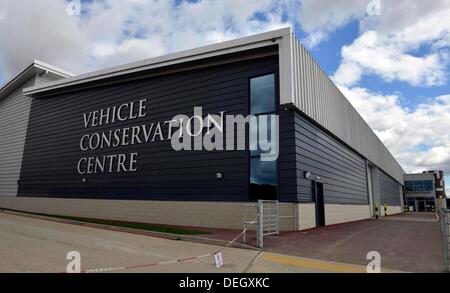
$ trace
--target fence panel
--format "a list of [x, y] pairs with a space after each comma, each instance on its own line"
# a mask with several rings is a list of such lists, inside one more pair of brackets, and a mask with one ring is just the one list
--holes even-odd
[[450, 246], [450, 210], [446, 209], [441, 209], [440, 214], [439, 212], [441, 226], [442, 238], [442, 244], [443, 248], [444, 260], [445, 270], [450, 273], [450, 252], [449, 254]]

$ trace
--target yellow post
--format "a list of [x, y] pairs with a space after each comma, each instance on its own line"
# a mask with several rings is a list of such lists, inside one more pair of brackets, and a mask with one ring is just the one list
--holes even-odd
[[375, 216], [377, 220], [379, 217], [379, 213], [378, 210], [379, 212], [378, 205], [378, 204], [375, 204]]
[[385, 217], [386, 216], [388, 216], [388, 211], [387, 213], [388, 208], [386, 203], [384, 206]]

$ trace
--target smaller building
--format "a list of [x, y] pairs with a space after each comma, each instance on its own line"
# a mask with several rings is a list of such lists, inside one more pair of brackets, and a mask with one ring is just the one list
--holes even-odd
[[445, 201], [447, 197], [446, 196], [445, 189], [444, 172], [441, 170], [436, 170], [432, 171], [429, 171], [425, 173], [430, 173], [434, 175], [435, 183], [434, 185], [436, 194], [436, 199]]
[[404, 189], [405, 203], [409, 210], [409, 211], [420, 212], [433, 212], [441, 208], [446, 208], [447, 206], [444, 181], [444, 176], [443, 171], [426, 171], [426, 172], [415, 174], [404, 174]]

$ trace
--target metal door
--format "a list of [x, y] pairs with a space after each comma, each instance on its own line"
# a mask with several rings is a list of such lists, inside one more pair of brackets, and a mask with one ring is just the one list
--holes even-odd
[[314, 194], [316, 210], [316, 227], [326, 226], [325, 225], [325, 207], [324, 200], [323, 183], [321, 183], [314, 181]]

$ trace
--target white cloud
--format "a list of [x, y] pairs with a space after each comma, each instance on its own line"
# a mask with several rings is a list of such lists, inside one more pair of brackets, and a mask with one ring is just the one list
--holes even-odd
[[[83, 14], [79, 17], [66, 14], [67, 0], [50, 0], [30, 1], [0, 0], [0, 35], [4, 41], [0, 42], [0, 64], [2, 73], [7, 79], [33, 59], [37, 58], [68, 70], [79, 73], [160, 55], [171, 52], [274, 29], [298, 23], [307, 34], [305, 41], [312, 48], [327, 39], [330, 33], [354, 20], [359, 21], [360, 34], [353, 42], [342, 49], [342, 62], [334, 77], [353, 104], [408, 171], [440, 168], [450, 174], [450, 141], [448, 127], [450, 123], [450, 96], [435, 97], [431, 103], [423, 103], [413, 110], [401, 107], [398, 94], [389, 95], [371, 92], [357, 84], [364, 75], [376, 75], [389, 82], [400, 80], [413, 85], [441, 85], [448, 82], [446, 67], [449, 63], [450, 27], [450, 0], [384, 0], [380, 16], [367, 16], [366, 9], [369, 0], [305, 0], [301, 1], [293, 0], [207, 0], [178, 3], [174, 0], [113, 0], [95, 1], [83, 4]], [[257, 12], [262, 17], [253, 17]]]
[[396, 42], [389, 38], [380, 35], [374, 31], [368, 31], [363, 34], [350, 45], [342, 47], [342, 55], [343, 61], [334, 76], [335, 81], [343, 84], [352, 85], [358, 82], [363, 74], [376, 74], [388, 82], [396, 80], [407, 82], [414, 86], [424, 86], [441, 85], [445, 84], [447, 78], [446, 73], [446, 66], [449, 60], [446, 53], [438, 52], [434, 52], [425, 56], [419, 57], [406, 53]]
[[328, 34], [345, 25], [351, 21], [359, 18], [363, 16], [366, 10], [366, 7], [369, 1], [363, 0], [336, 0], [332, 1], [324, 0], [305, 0], [301, 2], [299, 10], [298, 21], [303, 29], [308, 35], [304, 41], [308, 47], [313, 47], [317, 45], [328, 38]]
[[103, 43], [93, 43], [91, 52], [92, 56], [96, 61], [96, 67], [102, 68], [111, 66], [111, 60], [117, 60], [121, 63], [127, 63], [146, 58], [149, 58], [162, 55], [166, 53], [166, 49], [161, 39], [154, 37], [143, 39], [136, 39], [138, 38], [126, 39], [120, 43], [109, 42]]
[[[71, 16], [66, 13], [67, 0], [48, 0], [32, 1], [2, 0], [0, 4], [0, 14], [5, 16], [0, 22], [0, 36], [10, 36], [11, 41], [0, 43], [0, 57], [2, 68], [6, 76], [10, 77], [33, 59], [39, 59], [74, 72], [80, 73], [96, 69], [113, 66], [176, 51], [287, 26], [292, 24], [283, 19], [290, 1], [258, 0], [241, 1], [237, 0], [204, 0], [195, 2], [168, 0], [163, 1], [149, 0], [105, 0], [82, 4], [83, 13], [79, 16]], [[257, 18], [253, 17], [257, 12], [263, 17]]]
[[[383, 35], [389, 35], [403, 30], [402, 34], [396, 36], [408, 41], [409, 40], [423, 41], [427, 39], [434, 40], [443, 32], [442, 27], [447, 28], [447, 35], [449, 19], [446, 16], [446, 11], [450, 5], [450, 0], [397, 0], [393, 1], [385, 0], [337, 0], [333, 1], [323, 0], [301, 0], [297, 19], [302, 28], [308, 35], [305, 42], [313, 47], [322, 41], [327, 39], [329, 34], [352, 21], [358, 20], [361, 32], [369, 30], [374, 30]], [[375, 3], [381, 3], [380, 15], [369, 15], [368, 7]], [[441, 36], [443, 40], [445, 36]]]
[[433, 98], [430, 103], [422, 103], [414, 109], [409, 109], [401, 106], [399, 102], [400, 97], [396, 94], [388, 95], [373, 92], [361, 87], [355, 87], [351, 88], [340, 85], [340, 89], [397, 159], [408, 172], [419, 172], [426, 170], [442, 169], [446, 174], [450, 174], [450, 133], [448, 129], [450, 125], [450, 94]]
[[[450, 176], [445, 176], [445, 173], [444, 175], [444, 181], [446, 193], [447, 198], [450, 199]], [[448, 208], [450, 208], [449, 206]]]
[[[39, 58], [44, 60], [48, 60], [56, 64], [63, 65], [69, 70], [77, 71], [81, 69], [79, 65], [80, 60], [87, 60], [89, 56], [84, 48], [88, 41], [85, 35], [79, 33], [79, 29], [76, 19], [68, 16], [66, 13], [66, 5], [64, 1], [29, 1], [25, 4], [20, 1], [15, 1], [3, 0], [0, 4], [0, 11], [4, 11], [6, 17], [0, 22], [0, 35], [3, 39], [0, 43], [0, 56], [6, 77], [10, 77], [29, 63], [35, 58]], [[52, 13], [42, 13], [47, 11]]]
[[445, 85], [448, 79], [446, 69], [450, 61], [448, 50], [450, 35], [450, 1], [384, 1], [383, 12], [379, 18], [373, 19], [366, 18], [361, 20], [362, 33], [353, 43], [342, 48], [342, 61], [333, 78], [338, 82], [350, 86], [357, 84], [363, 75], [376, 75], [388, 82], [397, 81], [402, 81], [414, 86], [424, 86]]
[[337, 82], [344, 85], [351, 85], [356, 83], [360, 80], [363, 73], [361, 66], [354, 62], [348, 61], [342, 62], [338, 69], [334, 75], [333, 79]]
[[388, 95], [381, 92], [372, 92], [360, 85], [361, 78], [366, 75], [375, 75], [387, 82], [402, 81], [414, 86], [440, 86], [448, 84], [448, 78], [450, 27], [450, 0], [414, 1], [398, 0], [400, 1], [383, 1], [382, 14], [378, 17], [364, 17], [360, 19], [360, 35], [350, 44], [341, 49], [342, 61], [333, 77], [343, 92], [405, 169], [409, 172], [420, 172], [424, 170], [442, 169], [446, 174], [450, 174], [450, 107], [450, 95], [431, 97], [413, 108], [401, 107], [400, 98], [409, 99], [397, 93]]
[[333, 77], [343, 92], [405, 169], [408, 172], [420, 172], [424, 170], [442, 169], [446, 174], [450, 173], [450, 95], [429, 98], [413, 108], [401, 107], [400, 98], [409, 99], [397, 93], [388, 95], [381, 92], [369, 91], [360, 84], [362, 76], [375, 75], [387, 82], [402, 81], [414, 86], [442, 86], [448, 84], [448, 75], [450, 35], [450, 1], [446, 0], [415, 1], [407, 0], [383, 1], [382, 14], [377, 17], [364, 17], [360, 19], [360, 35], [350, 44], [341, 49], [342, 61]]
[[[364, 75], [377, 75], [387, 82], [402, 81], [414, 86], [425, 86], [444, 85], [448, 79], [446, 68], [450, 61], [448, 50], [450, 43], [450, 0], [398, 0], [394, 1], [382, 0], [340, 0], [336, 1], [316, 0], [303, 0], [300, 5], [298, 21], [307, 35], [303, 41], [308, 47], [313, 48], [328, 38], [329, 34], [353, 21], [358, 21], [360, 34], [353, 42], [342, 48], [342, 61], [333, 78], [338, 82], [349, 86], [356, 85]], [[381, 4], [380, 15], [368, 15], [367, 6], [377, 1]]]

